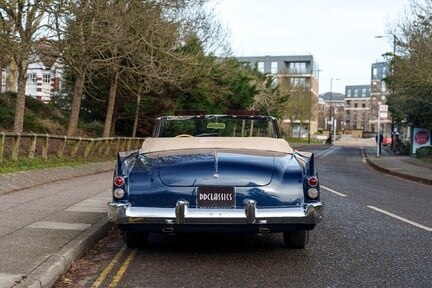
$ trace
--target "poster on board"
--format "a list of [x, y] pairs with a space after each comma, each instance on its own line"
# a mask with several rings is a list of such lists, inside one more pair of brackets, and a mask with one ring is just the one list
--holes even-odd
[[413, 138], [412, 153], [415, 154], [417, 149], [424, 146], [430, 146], [431, 144], [431, 132], [429, 129], [421, 128], [414, 128], [413, 131]]

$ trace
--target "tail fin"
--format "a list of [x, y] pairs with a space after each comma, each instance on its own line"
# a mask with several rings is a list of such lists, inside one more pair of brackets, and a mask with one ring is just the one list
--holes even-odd
[[316, 174], [315, 165], [314, 154], [313, 152], [309, 158], [309, 173], [310, 175], [314, 175]]
[[140, 150], [132, 150], [130, 151], [122, 152], [118, 152], [117, 155], [117, 161], [115, 169], [116, 169], [116, 175], [118, 175], [122, 170], [123, 162], [127, 159], [131, 157], [135, 157], [138, 155], [139, 151]]

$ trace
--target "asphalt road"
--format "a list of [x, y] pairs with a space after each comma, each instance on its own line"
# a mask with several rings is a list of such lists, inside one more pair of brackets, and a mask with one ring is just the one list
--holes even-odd
[[431, 209], [432, 197], [430, 187], [385, 175], [368, 167], [362, 158], [361, 147], [333, 147], [316, 155], [323, 193], [322, 199], [326, 206], [325, 218], [311, 234], [309, 246], [303, 250], [287, 250], [283, 245], [281, 235], [238, 235], [234, 236], [202, 235], [171, 236], [167, 235], [151, 235], [149, 248], [136, 250], [126, 249], [115, 231], [91, 253], [75, 266], [75, 272], [65, 276], [73, 285], [55, 287], [92, 287], [107, 287], [114, 282], [114, 287], [333, 287], [430, 287], [432, 282], [432, 213]]

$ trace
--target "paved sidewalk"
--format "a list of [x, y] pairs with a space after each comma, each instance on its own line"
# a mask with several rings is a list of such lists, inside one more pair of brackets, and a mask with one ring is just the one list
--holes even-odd
[[364, 157], [368, 164], [376, 169], [389, 174], [406, 179], [423, 183], [428, 185], [432, 185], [432, 165], [424, 162], [412, 156], [405, 156], [395, 155], [390, 151], [389, 147], [382, 146], [381, 155], [377, 158], [377, 146], [374, 138], [364, 139], [353, 138], [349, 135], [343, 135], [333, 144], [336, 146], [362, 146]]
[[65, 273], [73, 261], [81, 256], [109, 231], [111, 225], [107, 222], [106, 211], [106, 203], [111, 199], [111, 181], [114, 162], [101, 162], [72, 167], [62, 167], [16, 173], [0, 174], [1, 187], [0, 192], [0, 288], [50, 287], [55, 283], [56, 279]]
[[368, 163], [376, 169], [389, 174], [399, 177], [414, 181], [423, 183], [428, 185], [432, 185], [432, 166], [412, 156], [405, 156], [393, 155], [392, 152], [386, 149], [382, 149], [382, 153], [379, 158], [377, 156], [376, 147], [365, 146], [367, 147], [363, 147], [364, 154]]
[[[90, 248], [109, 231], [111, 225], [107, 222], [106, 209], [106, 204], [111, 198], [110, 186], [114, 162], [103, 162], [71, 167], [52, 168], [36, 171], [0, 174], [0, 251], [0, 288], [50, 287], [55, 283], [56, 279], [66, 272], [73, 260], [79, 257]], [[334, 145], [360, 146], [363, 150], [365, 159], [370, 165], [387, 173], [427, 184], [432, 186], [432, 167], [421, 163], [418, 159], [408, 156], [395, 156], [383, 148], [381, 157], [376, 157], [376, 148], [372, 139], [356, 139], [344, 137]], [[80, 185], [75, 182], [61, 181], [54, 186], [53, 181], [79, 177], [83, 185], [71, 189], [70, 185]]]

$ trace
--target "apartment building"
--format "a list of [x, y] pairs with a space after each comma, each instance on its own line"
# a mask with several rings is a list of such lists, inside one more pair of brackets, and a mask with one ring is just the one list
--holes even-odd
[[336, 127], [336, 131], [339, 131], [344, 128], [344, 101], [345, 95], [341, 93], [333, 92], [327, 92], [320, 95], [321, 102], [324, 103], [324, 106], [321, 106], [321, 110], [319, 124], [320, 122], [319, 129], [324, 130], [332, 130], [332, 126], [331, 123], [335, 123]]
[[351, 85], [345, 87], [344, 109], [345, 111], [345, 129], [359, 129], [364, 130], [368, 129], [369, 125], [370, 111], [370, 85]]
[[308, 106], [305, 112], [298, 115], [285, 115], [283, 123], [289, 126], [290, 136], [297, 137], [309, 137], [318, 131], [318, 90], [319, 86], [318, 79], [318, 66], [312, 55], [287, 55], [285, 56], [260, 56], [238, 57], [239, 61], [257, 68], [262, 73], [267, 73], [275, 76], [279, 82], [286, 81], [289, 85], [293, 94], [301, 95]]
[[[376, 62], [371, 65], [371, 74], [370, 97], [370, 110], [369, 127], [369, 131], [376, 132], [378, 131], [378, 109], [380, 104], [386, 104], [387, 97], [390, 93], [389, 89], [386, 86], [385, 79], [389, 73], [389, 62]], [[386, 118], [381, 117], [380, 122], [380, 130], [385, 136], [391, 134], [391, 119], [389, 114]]]

